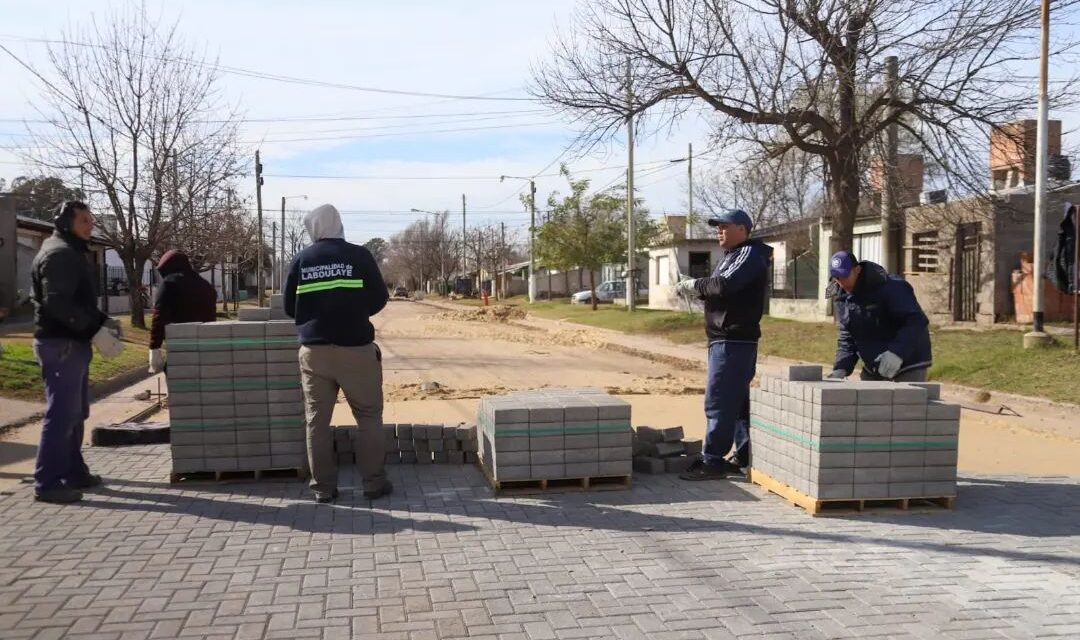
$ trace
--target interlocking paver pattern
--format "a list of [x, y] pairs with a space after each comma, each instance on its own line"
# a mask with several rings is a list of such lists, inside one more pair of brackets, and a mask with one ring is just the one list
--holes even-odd
[[373, 506], [359, 495], [352, 473], [343, 474], [343, 499], [336, 505], [315, 505], [302, 482], [169, 485], [167, 445], [88, 451], [89, 463], [110, 482], [77, 507], [34, 503], [26, 485], [0, 499], [0, 639], [251, 638], [616, 638], [1019, 638], [1080, 636], [1080, 482], [1059, 478], [962, 478], [955, 512], [881, 513], [817, 519], [743, 482], [684, 483], [671, 476], [641, 476], [631, 490], [493, 498], [474, 466], [391, 466], [396, 492]]

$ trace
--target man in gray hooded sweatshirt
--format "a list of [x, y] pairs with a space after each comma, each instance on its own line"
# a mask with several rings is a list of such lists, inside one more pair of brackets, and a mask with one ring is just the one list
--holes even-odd
[[296, 321], [300, 345], [299, 356], [306, 411], [308, 457], [312, 475], [311, 485], [318, 503], [332, 502], [337, 496], [337, 466], [330, 423], [339, 390], [343, 391], [358, 425], [357, 462], [363, 477], [365, 498], [375, 499], [391, 493], [392, 487], [385, 474], [383, 437], [381, 432], [383, 403], [381, 353], [374, 341], [374, 328], [369, 318], [384, 308], [388, 300], [388, 291], [375, 260], [366, 248], [345, 241], [340, 214], [334, 206], [326, 204], [313, 209], [302, 220], [313, 244], [300, 252], [292, 263], [285, 287], [285, 312]]

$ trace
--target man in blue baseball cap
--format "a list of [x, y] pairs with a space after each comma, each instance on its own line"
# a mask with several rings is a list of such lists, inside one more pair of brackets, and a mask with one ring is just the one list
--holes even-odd
[[[679, 477], [692, 481], [724, 478], [728, 473], [741, 474], [749, 463], [750, 451], [749, 430], [749, 388], [756, 371], [757, 343], [760, 337], [760, 321], [765, 305], [768, 265], [771, 258], [771, 247], [749, 237], [753, 226], [750, 216], [742, 210], [727, 210], [708, 219], [708, 224], [716, 229], [718, 240], [725, 253], [710, 277], [682, 280], [675, 288], [680, 294], [697, 296], [704, 301], [706, 333], [709, 341], [708, 369], [705, 398], [706, 434], [702, 459]], [[731, 458], [726, 457], [734, 444], [735, 451]]]
[[870, 261], [858, 261], [850, 251], [839, 251], [830, 258], [829, 272], [838, 289], [833, 303], [839, 330], [837, 352], [830, 378], [841, 379], [849, 376], [860, 359], [863, 363], [862, 380], [926, 381], [931, 361], [931, 347], [927, 317], [921, 308], [910, 284], [896, 276], [890, 276], [882, 266]]

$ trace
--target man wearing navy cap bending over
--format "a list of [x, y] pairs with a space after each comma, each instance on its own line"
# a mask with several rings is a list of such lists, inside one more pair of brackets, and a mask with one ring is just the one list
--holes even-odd
[[[675, 288], [681, 295], [697, 295], [704, 303], [706, 331], [709, 342], [708, 369], [705, 398], [706, 432], [703, 459], [695, 463], [681, 478], [692, 481], [724, 478], [729, 473], [742, 474], [750, 459], [749, 422], [749, 389], [756, 370], [757, 344], [760, 337], [760, 320], [764, 310], [771, 247], [750, 238], [752, 222], [748, 214], [740, 210], [729, 210], [709, 219], [708, 224], [716, 229], [719, 242], [725, 252], [711, 277], [682, 280]], [[734, 445], [735, 451], [731, 458], [725, 458]]]
[[883, 267], [871, 261], [859, 261], [849, 251], [839, 251], [830, 258], [830, 276], [839, 288], [834, 300], [834, 309], [839, 330], [837, 351], [831, 378], [841, 379], [851, 375], [856, 363], [861, 359], [863, 366], [860, 376], [862, 380], [888, 380], [908, 382], [925, 381], [931, 362], [931, 345], [927, 317], [918, 302], [911, 285], [899, 277], [889, 275]]

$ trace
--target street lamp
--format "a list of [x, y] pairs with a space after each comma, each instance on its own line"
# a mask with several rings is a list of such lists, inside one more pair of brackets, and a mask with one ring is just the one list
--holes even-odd
[[536, 189], [534, 179], [517, 176], [502, 175], [500, 178], [500, 183], [507, 179], [528, 180], [530, 187], [530, 196], [529, 200], [530, 210], [529, 262], [528, 279], [528, 295], [530, 304], [536, 303], [536, 291], [534, 246], [535, 236], [535, 207]]
[[286, 200], [291, 199], [301, 198], [306, 201], [309, 197], [306, 195], [294, 195], [290, 196], [283, 196], [281, 199], [281, 220], [280, 257], [278, 261], [278, 278], [279, 292], [284, 292], [285, 274], [285, 268], [284, 264], [285, 254], [285, 206]]

